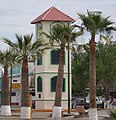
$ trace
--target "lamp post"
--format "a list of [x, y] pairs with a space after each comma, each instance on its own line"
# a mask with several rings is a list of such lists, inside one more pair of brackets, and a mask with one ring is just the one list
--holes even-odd
[[12, 102], [12, 65], [11, 63], [10, 74], [11, 78], [10, 83], [10, 106]]
[[1, 83], [0, 92], [0, 104], [1, 106], [2, 98], [2, 93], [1, 95], [2, 91], [2, 85], [3, 75], [3, 71], [1, 67], [0, 66], [1, 78], [0, 85]]
[[70, 45], [69, 47], [69, 41], [68, 43], [68, 114], [70, 114], [70, 47], [69, 49]]

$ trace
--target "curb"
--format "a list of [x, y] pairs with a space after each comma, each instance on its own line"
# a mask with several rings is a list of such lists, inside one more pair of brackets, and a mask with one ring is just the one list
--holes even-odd
[[[52, 109], [32, 109], [32, 112], [52, 112]], [[14, 112], [20, 112], [20, 108], [18, 109], [15, 108], [10, 111]], [[77, 112], [77, 109], [71, 109], [70, 112]], [[63, 109], [63, 112], [68, 112], [68, 110], [67, 109]], [[98, 110], [104, 110], [106, 109], [98, 108]]]
[[[32, 112], [52, 112], [52, 109], [32, 109]], [[10, 111], [15, 112], [20, 112], [20, 109], [13, 109]], [[77, 110], [76, 109], [72, 109], [69, 111], [73, 112], [77, 112]], [[68, 110], [67, 109], [63, 109], [63, 112], [68, 112]]]

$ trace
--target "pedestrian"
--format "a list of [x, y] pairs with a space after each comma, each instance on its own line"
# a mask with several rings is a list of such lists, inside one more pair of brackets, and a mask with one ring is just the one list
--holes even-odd
[[110, 105], [113, 101], [113, 97], [111, 96], [110, 96], [109, 103]]
[[102, 108], [104, 108], [105, 98], [106, 97], [102, 96]]

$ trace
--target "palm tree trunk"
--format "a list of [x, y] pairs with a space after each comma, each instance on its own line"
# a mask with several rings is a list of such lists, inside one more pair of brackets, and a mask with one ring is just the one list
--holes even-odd
[[98, 119], [97, 116], [96, 101], [96, 58], [95, 43], [95, 35], [92, 35], [91, 39], [89, 45], [90, 43], [90, 58], [89, 62], [90, 60], [89, 67], [89, 80], [90, 84], [89, 82], [90, 86], [90, 109], [89, 116], [89, 120], [97, 120]]
[[8, 67], [4, 68], [4, 73], [2, 81], [2, 92], [1, 105], [1, 115], [4, 116], [11, 116], [11, 112], [10, 101], [10, 94], [9, 81], [8, 72], [8, 68], [6, 68]]
[[56, 88], [55, 101], [53, 109], [52, 120], [60, 120], [61, 118], [61, 104], [62, 94], [63, 82], [64, 68], [64, 47], [61, 47], [60, 51], [59, 66], [58, 71], [58, 75], [57, 79]]
[[28, 61], [26, 56], [23, 60], [22, 67], [22, 78], [21, 85], [22, 83], [21, 96], [21, 119], [30, 119], [30, 108], [29, 93], [29, 88], [28, 73]]

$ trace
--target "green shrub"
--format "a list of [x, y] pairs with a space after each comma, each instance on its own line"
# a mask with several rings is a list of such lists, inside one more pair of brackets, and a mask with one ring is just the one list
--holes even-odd
[[109, 113], [111, 120], [116, 120], [116, 110], [109, 110]]

